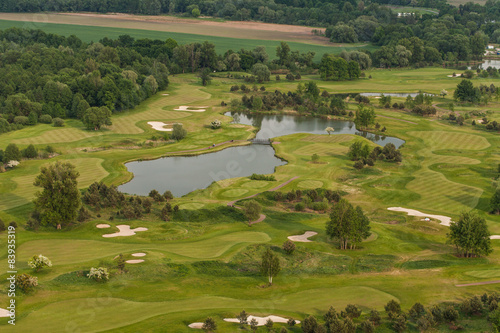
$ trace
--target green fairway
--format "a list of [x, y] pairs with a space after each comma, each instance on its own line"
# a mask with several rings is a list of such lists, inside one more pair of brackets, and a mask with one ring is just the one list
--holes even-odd
[[[375, 148], [376, 144], [358, 135], [298, 133], [274, 138], [275, 155], [287, 162], [272, 173], [276, 180], [252, 180], [248, 177], [229, 178], [168, 201], [173, 212], [165, 219], [161, 213], [167, 202], [153, 202], [150, 213], [128, 219], [116, 208], [90, 208], [91, 220], [58, 230], [42, 227], [36, 231], [23, 229], [33, 208], [31, 202], [37, 189], [32, 185], [42, 166], [58, 161], [71, 162], [80, 174], [78, 186], [83, 190], [96, 180], [109, 185], [120, 185], [132, 178], [124, 163], [170, 156], [207, 153], [238, 145], [247, 145], [256, 132], [255, 127], [231, 123], [232, 118], [224, 115], [230, 107], [220, 105], [245, 96], [240, 92], [230, 92], [230, 87], [245, 81], [216, 74], [211, 84], [203, 87], [194, 73], [170, 76], [170, 86], [131, 110], [112, 116], [113, 125], [98, 131], [88, 131], [79, 120], [68, 120], [62, 128], [40, 124], [0, 135], [0, 150], [13, 141], [22, 149], [32, 142], [39, 150], [51, 145], [57, 153], [49, 159], [22, 160], [19, 166], [0, 174], [0, 219], [17, 222], [17, 272], [38, 276], [39, 285], [33, 294], [18, 294], [16, 327], [7, 324], [7, 318], [0, 318], [0, 330], [30, 332], [40, 330], [55, 332], [78, 330], [85, 332], [195, 332], [187, 326], [212, 315], [219, 326], [218, 332], [249, 332], [236, 324], [224, 322], [223, 318], [233, 318], [244, 309], [252, 315], [277, 315], [302, 321], [309, 315], [314, 315], [320, 320], [331, 305], [340, 313], [347, 304], [357, 304], [363, 312], [356, 324], [366, 319], [371, 308], [380, 311], [386, 323], [379, 327], [380, 333], [393, 331], [383, 307], [392, 299], [397, 300], [406, 312], [416, 301], [428, 306], [443, 302], [458, 302], [471, 295], [495, 291], [498, 285], [481, 285], [458, 288], [457, 284], [492, 281], [499, 278], [500, 241], [492, 240], [493, 254], [480, 258], [459, 258], [446, 240], [449, 227], [401, 212], [389, 211], [387, 207], [402, 207], [455, 218], [464, 210], [476, 209], [486, 220], [492, 234], [500, 235], [500, 215], [489, 215], [489, 201], [497, 182], [497, 167], [500, 162], [498, 133], [486, 130], [483, 124], [472, 125], [472, 120], [480, 120], [470, 112], [475, 109], [485, 112], [490, 120], [500, 120], [500, 103], [494, 99], [487, 105], [457, 105], [458, 113], [469, 116], [462, 126], [442, 118], [447, 111], [423, 118], [401, 109], [381, 108], [376, 98], [371, 98], [380, 126], [387, 129], [381, 134], [403, 139], [401, 164], [377, 159], [374, 166], [356, 170], [346, 154], [355, 139]], [[444, 88], [452, 95], [458, 81], [447, 76], [451, 70], [439, 68], [388, 70], [371, 69], [365, 73], [373, 78], [342, 82], [320, 81], [317, 74], [304, 75], [299, 82], [273, 81], [262, 84], [268, 92], [295, 90], [299, 83], [314, 80], [329, 93], [366, 92], [416, 92], [420, 90], [437, 94]], [[337, 243], [329, 239], [325, 227], [330, 213], [309, 208], [296, 212], [297, 200], [285, 198], [290, 190], [336, 190], [355, 206], [360, 206], [371, 221], [370, 235], [353, 250], [340, 250]], [[251, 197], [262, 205], [265, 221], [249, 225], [242, 211], [227, 206], [229, 201]], [[148, 121], [181, 122], [189, 132], [180, 142], [157, 140], [163, 133], [151, 129]], [[278, 255], [281, 269], [270, 287], [260, 270], [261, 256], [268, 247]], [[460, 319], [466, 333], [490, 330], [490, 322], [474, 317]], [[295, 252], [289, 256], [281, 247], [289, 236], [301, 235], [308, 231], [317, 232], [308, 242], [295, 242]], [[49, 257], [54, 266], [36, 272], [28, 267], [27, 260], [38, 253]], [[107, 267], [112, 274], [107, 284], [93, 281], [86, 276], [91, 267]], [[101, 235], [116, 233], [122, 224], [133, 228], [144, 227], [148, 229], [126, 237], [105, 238]], [[125, 271], [119, 272], [115, 258], [120, 254], [126, 259], [144, 259], [142, 263], [125, 265]], [[0, 242], [0, 265], [7, 266], [7, 248], [4, 237]], [[174, 111], [180, 106], [204, 106], [205, 112]], [[283, 200], [275, 201], [275, 193], [263, 193], [282, 185]], [[434, 97], [433, 103], [447, 107], [452, 98]], [[500, 79], [478, 79], [473, 84], [500, 84]], [[7, 293], [0, 293], [0, 308], [5, 308], [8, 301]], [[355, 111], [358, 104], [349, 99], [347, 111]], [[6, 272], [0, 274], [2, 288], [7, 289]], [[221, 128], [212, 129], [210, 123], [216, 119], [222, 122]], [[417, 332], [417, 325], [411, 321], [409, 332]], [[436, 331], [451, 332], [443, 323]], [[109, 224], [111, 228], [97, 229], [96, 224]], [[313, 154], [320, 156], [316, 164], [310, 160]], [[147, 255], [136, 258], [131, 255], [140, 252]], [[300, 333], [300, 325], [288, 331]], [[393, 98], [393, 102], [403, 102], [406, 98]], [[268, 331], [262, 326], [257, 333]], [[213, 143], [222, 145], [208, 149]]]

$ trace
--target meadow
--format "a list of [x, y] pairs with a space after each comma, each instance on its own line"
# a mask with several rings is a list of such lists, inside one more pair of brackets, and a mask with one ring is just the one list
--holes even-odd
[[[429, 306], [444, 301], [459, 301], [468, 296], [498, 290], [498, 284], [456, 288], [457, 284], [499, 279], [500, 241], [492, 240], [494, 253], [486, 258], [465, 259], [454, 256], [452, 247], [446, 243], [447, 227], [401, 213], [388, 211], [388, 207], [398, 206], [456, 218], [462, 210], [476, 209], [486, 218], [492, 234], [500, 234], [500, 216], [486, 214], [500, 163], [498, 133], [486, 131], [483, 125], [471, 126], [473, 116], [460, 126], [436, 116], [423, 118], [401, 110], [379, 108], [377, 98], [371, 98], [379, 123], [387, 128], [386, 134], [407, 140], [402, 148], [403, 162], [399, 164], [378, 161], [375, 166], [356, 171], [345, 153], [356, 139], [375, 145], [360, 136], [333, 134], [313, 135], [305, 133], [275, 138], [276, 155], [289, 162], [275, 171], [276, 181], [251, 180], [247, 177], [226, 179], [172, 201], [172, 205], [179, 205], [182, 214], [168, 222], [162, 221], [155, 214], [162, 208], [156, 203], [151, 214], [137, 220], [109, 219], [111, 211], [93, 212], [91, 220], [60, 231], [50, 230], [26, 231], [22, 228], [31, 210], [36, 189], [31, 185], [41, 166], [58, 161], [70, 161], [80, 173], [79, 186], [82, 190], [95, 180], [118, 186], [132, 177], [123, 164], [128, 161], [152, 159], [231, 140], [245, 140], [254, 137], [255, 128], [231, 123], [231, 118], [222, 114], [230, 109], [220, 104], [244, 95], [229, 92], [230, 86], [244, 82], [220, 74], [205, 88], [193, 74], [171, 76], [171, 85], [133, 110], [112, 116], [113, 125], [100, 131], [87, 131], [79, 121], [71, 120], [61, 129], [42, 124], [0, 135], [0, 149], [13, 142], [23, 148], [33, 142], [39, 149], [51, 144], [59, 154], [51, 159], [23, 161], [17, 168], [0, 174], [0, 219], [18, 222], [17, 245], [18, 271], [38, 275], [40, 286], [34, 294], [17, 296], [17, 327], [7, 326], [7, 319], [0, 319], [1, 332], [46, 330], [51, 332], [68, 331], [136, 332], [141, 331], [196, 332], [186, 326], [211, 316], [216, 319], [220, 332], [246, 331], [221, 319], [235, 316], [243, 309], [254, 315], [279, 315], [303, 320], [309, 313], [320, 318], [332, 305], [339, 311], [349, 303], [359, 305], [366, 315], [369, 309], [384, 311], [383, 307], [391, 298], [399, 301], [406, 310], [417, 301]], [[312, 212], [293, 212], [279, 205], [268, 204], [262, 194], [256, 198], [264, 204], [265, 221], [249, 226], [240, 212], [225, 207], [228, 201], [236, 200], [271, 189], [296, 176], [294, 180], [278, 191], [321, 188], [341, 191], [350, 202], [361, 206], [371, 220], [372, 234], [356, 251], [341, 251], [326, 235], [324, 227], [329, 215]], [[425, 92], [437, 94], [444, 88], [450, 93], [445, 98], [435, 97], [433, 104], [448, 105], [459, 79], [446, 77], [453, 70], [438, 68], [374, 70], [366, 71], [366, 78], [351, 82], [326, 82], [313, 75], [303, 77], [301, 81], [315, 80], [320, 88], [331, 93], [360, 92]], [[148, 121], [182, 122], [189, 135], [178, 143], [153, 142], [151, 138], [160, 134], [147, 125]], [[270, 288], [258, 271], [259, 254], [269, 245], [280, 255], [282, 270]], [[288, 236], [301, 234], [306, 231], [317, 232], [310, 243], [296, 243], [297, 251], [288, 257], [280, 248]], [[81, 274], [96, 266], [110, 267], [113, 275], [108, 283], [94, 283]], [[117, 273], [113, 258], [122, 252], [128, 260], [136, 252], [145, 252], [144, 263], [127, 265], [125, 273]], [[53, 267], [35, 273], [25, 264], [28, 258], [41, 252], [53, 261]], [[102, 238], [121, 224], [149, 229], [130, 237]], [[464, 106], [462, 113], [476, 109], [486, 113], [490, 120], [500, 120], [498, 100], [483, 106]], [[474, 318], [463, 318], [464, 332], [474, 332], [490, 329], [485, 321]], [[267, 91], [296, 89], [298, 82], [277, 81], [264, 83]], [[208, 106], [207, 112], [174, 111], [179, 105]], [[8, 257], [3, 237], [0, 241], [0, 265], [5, 268]], [[498, 84], [500, 80], [476, 78], [474, 84]], [[223, 122], [222, 128], [213, 131], [208, 125], [217, 118]], [[319, 154], [321, 163], [311, 163], [311, 154]], [[96, 229], [98, 223], [110, 223], [111, 229]], [[1, 293], [0, 308], [7, 302], [7, 294]], [[242, 141], [223, 145], [213, 149], [247, 143]], [[448, 325], [438, 327], [439, 332], [450, 332]], [[376, 332], [391, 332], [390, 326], [386, 325]], [[348, 108], [355, 111], [357, 105], [349, 101]], [[296, 326], [291, 332], [301, 332]]]
[[[71, 15], [57, 14], [22, 14], [0, 13], [0, 29], [15, 27], [31, 29], [40, 29], [46, 32], [66, 36], [75, 35], [85, 42], [96, 42], [105, 37], [115, 39], [122, 35], [127, 34], [137, 39], [145, 38], [165, 40], [171, 37], [180, 44], [197, 43], [208, 41], [215, 44], [217, 53], [223, 54], [228, 50], [252, 49], [258, 46], [265, 46], [271, 59], [275, 59], [276, 55], [274, 51], [281, 41], [287, 41], [292, 50], [303, 52], [311, 51], [316, 53], [315, 61], [319, 61], [324, 53], [333, 53], [337, 54], [343, 51], [350, 51], [360, 49], [375, 50], [374, 46], [366, 44], [330, 44], [327, 38], [315, 36], [310, 33], [302, 32], [283, 32], [272, 30], [248, 29], [239, 29], [233, 25], [227, 27], [212, 27], [201, 24], [191, 24], [187, 23], [167, 25], [160, 22], [136, 21], [130, 21], [111, 18], [95, 17], [82, 17]], [[313, 28], [304, 27], [303, 29], [312, 30]], [[259, 26], [259, 22], [254, 24]]]

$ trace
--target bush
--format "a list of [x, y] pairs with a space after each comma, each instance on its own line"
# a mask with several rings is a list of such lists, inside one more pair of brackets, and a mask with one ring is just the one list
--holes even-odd
[[50, 260], [46, 257], [41, 254], [38, 255], [34, 255], [28, 262], [29, 267], [38, 271], [45, 267], [52, 267], [52, 264]]
[[15, 279], [15, 283], [17, 288], [25, 293], [29, 293], [33, 291], [38, 284], [38, 278], [25, 273], [19, 275], [18, 275], [17, 275]]
[[285, 241], [282, 247], [286, 254], [290, 255], [294, 252], [296, 247], [294, 242], [290, 241], [292, 240], [289, 240]]
[[362, 311], [355, 305], [351, 304], [348, 304], [345, 309], [345, 311], [350, 318], [356, 318], [360, 317]]
[[249, 178], [252, 180], [256, 180], [271, 181], [276, 181], [276, 179], [274, 175], [266, 176], [267, 175], [257, 174], [253, 173]]
[[299, 211], [304, 211], [305, 207], [305, 204], [302, 202], [300, 202], [295, 205], [295, 210], [301, 212]]
[[39, 122], [42, 123], [47, 124], [51, 124], [52, 122], [52, 117], [50, 115], [46, 114], [39, 116]]
[[4, 221], [0, 219], [0, 232], [1, 232], [6, 230], [5, 223], [3, 222]]
[[53, 121], [53, 126], [56, 127], [63, 127], [64, 125], [64, 120], [60, 118], [54, 118]]
[[16, 222], [15, 221], [11, 221], [9, 224], [9, 226], [14, 227], [12, 228], [17, 228], [18, 226]]
[[286, 79], [289, 81], [294, 81], [295, 79], [294, 75], [290, 73], [286, 75]]
[[211, 127], [212, 129], [216, 129], [220, 128], [222, 124], [221, 121], [220, 121], [216, 119], [217, 120], [212, 121], [211, 123]]
[[15, 124], [19, 124], [24, 126], [29, 124], [29, 118], [24, 116], [17, 116], [15, 117], [14, 118], [14, 122]]
[[23, 156], [26, 158], [34, 158], [38, 157], [38, 152], [36, 148], [35, 148], [33, 144], [30, 144], [27, 148], [23, 150]]
[[367, 321], [362, 322], [360, 326], [361, 330], [365, 333], [371, 333], [375, 332], [375, 327], [373, 323], [369, 320], [365, 320]]
[[109, 274], [106, 268], [100, 267], [96, 268], [92, 267], [87, 275], [87, 277], [94, 280], [98, 282], [103, 282], [109, 280]]
[[459, 316], [458, 311], [453, 308], [452, 306], [448, 306], [443, 312], [443, 319], [447, 321], [448, 322], [453, 322], [457, 320]]
[[178, 141], [182, 140], [187, 134], [187, 131], [183, 128], [182, 124], [178, 124], [178, 123], [173, 125], [173, 130], [171, 136], [172, 139]]

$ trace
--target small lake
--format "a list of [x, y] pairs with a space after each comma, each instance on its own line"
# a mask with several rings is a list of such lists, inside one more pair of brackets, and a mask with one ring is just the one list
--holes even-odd
[[333, 127], [335, 131], [331, 134], [353, 134], [362, 136], [382, 146], [388, 143], [393, 143], [398, 148], [406, 141], [393, 137], [376, 135], [372, 133], [364, 132], [357, 130], [354, 123], [349, 121], [331, 120], [315, 117], [311, 117], [287, 115], [268, 115], [237, 112], [228, 112], [224, 115], [233, 117], [233, 123], [237, 123], [241, 124], [250, 125], [260, 128], [256, 135], [256, 139], [263, 139], [263, 140], [286, 135], [298, 133], [327, 134], [325, 130], [328, 127]]
[[249, 146], [231, 147], [217, 152], [191, 156], [167, 157], [154, 160], [129, 162], [125, 164], [129, 172], [134, 173], [134, 178], [129, 182], [118, 187], [121, 192], [139, 195], [148, 195], [151, 190], [155, 189], [162, 193], [167, 190], [171, 191], [175, 197], [179, 197], [198, 189], [203, 189], [209, 186], [212, 182], [230, 178], [249, 176], [254, 173], [259, 174], [269, 174], [274, 173], [277, 166], [285, 165], [286, 162], [276, 157], [274, 149], [268, 145], [251, 145]]

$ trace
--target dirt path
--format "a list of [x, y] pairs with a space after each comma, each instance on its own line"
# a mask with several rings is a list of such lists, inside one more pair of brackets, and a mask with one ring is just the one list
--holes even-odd
[[[264, 192], [260, 192], [243, 198], [231, 201], [227, 203], [227, 206], [236, 208], [237, 209], [243, 209], [240, 207], [234, 205], [238, 201], [248, 199], [255, 197]], [[281, 184], [267, 191], [275, 191], [287, 185], [294, 180], [300, 177], [296, 176]], [[266, 215], [262, 214], [261, 213], [259, 219], [256, 220], [248, 223], [250, 225], [261, 222], [266, 218]]]
[[492, 281], [488, 281], [472, 283], [464, 284], [460, 284], [454, 286], [458, 287], [462, 287], [473, 286], [482, 285], [495, 284], [499, 284], [500, 282], [500, 280], [496, 280]]

